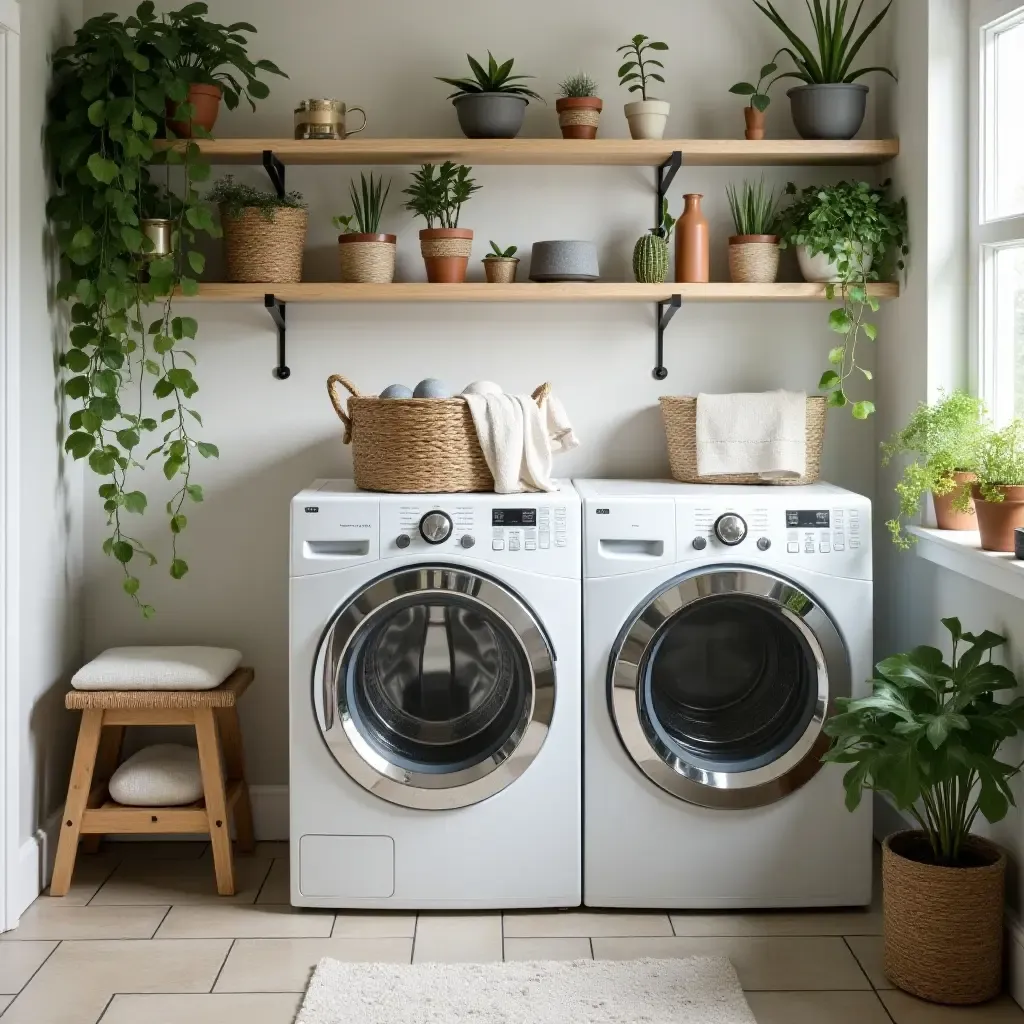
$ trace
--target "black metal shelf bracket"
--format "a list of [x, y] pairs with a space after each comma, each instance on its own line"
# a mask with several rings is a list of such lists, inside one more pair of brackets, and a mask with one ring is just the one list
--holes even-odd
[[285, 195], [285, 166], [272, 150], [262, 150], [262, 162], [279, 198]]
[[673, 151], [670, 157], [657, 168], [657, 178], [656, 185], [657, 191], [655, 221], [654, 225], [656, 229], [661, 227], [663, 201], [677, 173], [682, 165], [682, 151]]
[[278, 365], [273, 371], [273, 375], [280, 380], [284, 380], [290, 377], [291, 372], [286, 363], [286, 303], [281, 301], [272, 293], [267, 293], [265, 297], [265, 305], [277, 329], [278, 341]]
[[656, 365], [653, 371], [653, 377], [660, 381], [667, 378], [668, 372], [664, 364], [664, 333], [668, 325], [682, 305], [682, 298], [681, 294], [674, 294], [669, 301], [662, 301], [657, 304], [657, 330]]

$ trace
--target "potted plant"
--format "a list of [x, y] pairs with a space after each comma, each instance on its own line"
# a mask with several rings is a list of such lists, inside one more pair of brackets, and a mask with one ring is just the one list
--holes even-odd
[[[983, 401], [959, 389], [948, 395], [942, 394], [934, 404], [921, 403], [911, 416], [906, 426], [882, 446], [882, 464], [887, 465], [896, 456], [909, 453], [915, 457], [904, 468], [902, 476], [895, 489], [899, 499], [899, 509], [896, 517], [886, 523], [895, 544], [906, 551], [914, 540], [902, 531], [903, 520], [917, 515], [923, 494], [932, 493], [938, 529], [946, 530], [974, 530], [977, 526], [969, 485], [976, 480], [975, 470], [985, 432], [983, 417], [985, 409]], [[966, 511], [958, 511], [953, 503], [961, 493], [966, 497]]]
[[859, 699], [837, 698], [838, 712], [823, 728], [834, 741], [823, 760], [851, 766], [844, 776], [847, 808], [856, 809], [865, 789], [885, 794], [920, 826], [919, 830], [897, 832], [884, 840], [882, 860], [885, 974], [896, 986], [922, 998], [943, 1003], [970, 1004], [993, 998], [1001, 989], [1005, 856], [995, 844], [970, 832], [979, 815], [993, 823], [1002, 819], [1015, 800], [1009, 782], [1020, 768], [997, 758], [1000, 745], [1024, 727], [1024, 697], [1003, 704], [994, 698], [994, 692], [1017, 690], [1017, 680], [1009, 668], [991, 662], [992, 651], [1005, 643], [1005, 638], [987, 630], [979, 635], [963, 632], [958, 618], [941, 620], [952, 637], [952, 656], [947, 664], [940, 649], [924, 646], [877, 663], [872, 695]]
[[566, 139], [596, 139], [603, 102], [597, 95], [597, 83], [590, 75], [579, 72], [562, 81], [558, 87], [561, 96], [555, 101], [562, 137]]
[[437, 78], [457, 90], [447, 97], [453, 101], [462, 131], [468, 138], [515, 138], [521, 130], [526, 108], [531, 98], [543, 101], [539, 94], [519, 83], [533, 76], [511, 74], [514, 60], [510, 59], [499, 65], [489, 50], [487, 70], [468, 53], [467, 58], [473, 73], [474, 78]]
[[511, 246], [503, 250], [492, 239], [490, 243], [492, 251], [483, 258], [482, 262], [484, 267], [486, 280], [490, 283], [514, 283], [520, 261], [515, 255], [518, 250], [517, 246]]
[[[797, 188], [791, 182], [785, 191], [793, 200], [779, 215], [780, 248], [795, 247], [804, 280], [826, 284], [826, 296], [831, 300], [839, 293], [843, 306], [830, 312], [829, 328], [842, 336], [842, 343], [831, 348], [828, 358], [831, 367], [822, 375], [818, 387], [827, 392], [831, 407], [842, 407], [848, 405], [847, 382], [858, 374], [871, 381], [872, 373], [857, 360], [857, 346], [862, 332], [871, 342], [877, 339], [877, 326], [865, 320], [868, 312], [878, 310], [878, 300], [868, 293], [868, 284], [905, 267], [904, 258], [909, 253], [906, 199], [892, 200], [888, 195], [889, 181], [878, 187], [865, 182], [840, 182], [836, 185]], [[871, 400], [853, 401], [851, 409], [854, 418], [865, 419], [875, 411]]]
[[765, 114], [771, 102], [769, 92], [776, 79], [764, 83], [779, 70], [775, 62], [782, 51], [781, 49], [770, 62], [761, 67], [756, 84], [745, 82], [738, 82], [730, 88], [729, 93], [749, 97], [749, 103], [744, 109], [746, 129], [744, 137], [748, 140], [762, 140], [765, 136]]
[[1001, 430], [987, 429], [980, 443], [975, 469], [977, 479], [971, 484], [969, 498], [966, 487], [954, 496], [954, 508], [962, 512], [968, 511], [969, 499], [973, 499], [982, 550], [1006, 552], [1014, 551], [1014, 529], [1024, 526], [1024, 420], [1016, 419]]
[[469, 176], [473, 168], [448, 161], [436, 168], [431, 164], [424, 164], [414, 173], [412, 185], [402, 192], [410, 197], [404, 207], [426, 220], [427, 227], [419, 232], [422, 255], [424, 259], [428, 281], [435, 283], [461, 283], [465, 281], [473, 238], [473, 230], [458, 228], [461, 207], [479, 188]]
[[651, 41], [645, 34], [636, 34], [630, 43], [618, 48], [616, 52], [625, 55], [625, 62], [618, 68], [619, 84], [627, 87], [630, 93], [640, 93], [642, 99], [625, 104], [624, 108], [632, 139], [661, 139], [664, 135], [670, 108], [670, 103], [648, 96], [648, 81], [665, 82], [663, 75], [653, 71], [648, 71], [649, 66], [664, 69], [664, 65], [657, 59], [644, 56], [649, 51], [667, 51], [669, 47], [665, 42]]
[[222, 95], [228, 109], [235, 109], [243, 95], [255, 111], [254, 100], [269, 97], [269, 87], [257, 77], [260, 70], [288, 78], [273, 62], [263, 59], [254, 62], [248, 57], [246, 33], [256, 33], [256, 28], [245, 21], [226, 26], [207, 20], [207, 3], [194, 2], [164, 16], [177, 44], [162, 51], [188, 90], [180, 99], [172, 98], [166, 106], [167, 127], [179, 138], [208, 137], [216, 122]]
[[[382, 176], [375, 179], [372, 173], [368, 176], [361, 172], [360, 192], [351, 180], [349, 192], [353, 210], [353, 215], [343, 215], [333, 218], [333, 224], [343, 232], [339, 236], [340, 278], [342, 282], [365, 283], [390, 283], [394, 280], [397, 237], [393, 234], [380, 233], [379, 228], [384, 205], [390, 190], [391, 180], [385, 186]], [[358, 231], [350, 230], [354, 221]]]
[[308, 223], [307, 205], [300, 193], [292, 191], [282, 196], [235, 181], [231, 174], [214, 183], [206, 198], [219, 207], [224, 238], [228, 281], [235, 282], [271, 283], [296, 283], [301, 281], [302, 262]]
[[816, 0], [806, 5], [811, 16], [815, 42], [810, 47], [791, 29], [769, 0], [752, 0], [756, 7], [766, 15], [787, 39], [790, 45], [780, 50], [791, 58], [796, 69], [778, 77], [796, 78], [806, 84], [788, 90], [794, 124], [801, 137], [807, 139], [852, 139], [860, 129], [865, 116], [868, 87], [856, 81], [868, 73], [878, 71], [896, 78], [888, 68], [877, 66], [853, 68], [853, 61], [867, 40], [883, 20], [892, 4], [891, 0], [858, 36], [854, 35], [864, 3], [860, 2], [851, 22], [847, 25], [849, 0], [837, 0], [833, 11], [832, 0]]
[[635, 279], [640, 283], [662, 284], [666, 281], [669, 265], [669, 239], [676, 222], [669, 212], [669, 205], [667, 198], [662, 201], [661, 225], [639, 239], [634, 248], [632, 265]]
[[726, 191], [736, 233], [729, 237], [728, 257], [731, 281], [738, 283], [771, 283], [776, 280], [779, 264], [779, 238], [776, 232], [779, 199], [773, 189], [766, 189], [763, 176], [756, 185], [746, 181], [739, 189], [730, 184]]

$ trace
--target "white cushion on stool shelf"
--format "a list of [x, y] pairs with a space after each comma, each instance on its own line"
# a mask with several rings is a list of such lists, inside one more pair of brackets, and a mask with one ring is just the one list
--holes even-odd
[[194, 803], [203, 796], [203, 787], [197, 749], [179, 744], [157, 744], [143, 748], [130, 757], [116, 769], [109, 783], [110, 796], [117, 803], [132, 806], [179, 806]]
[[141, 646], [110, 648], [78, 670], [71, 680], [72, 687], [83, 690], [205, 690], [217, 687], [239, 666], [242, 656], [238, 650], [200, 646]]

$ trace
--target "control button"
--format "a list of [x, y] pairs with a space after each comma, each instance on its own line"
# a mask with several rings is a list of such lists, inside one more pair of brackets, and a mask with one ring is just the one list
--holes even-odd
[[472, 548], [475, 544], [475, 539], [472, 535], [466, 534], [461, 537], [460, 542], [461, 546], [466, 549]]
[[492, 542], [492, 549], [496, 551], [504, 550], [505, 546], [505, 543], [503, 539], [494, 539]]
[[692, 541], [692, 547], [697, 550], [704, 550], [707, 545], [707, 541], [705, 537], [701, 536], [697, 536]]
[[841, 540], [836, 540], [833, 545], [833, 551], [840, 552], [845, 551], [845, 543]]
[[536, 540], [527, 539], [525, 542], [525, 550], [530, 551], [535, 551], [537, 548], [537, 544]]
[[830, 542], [827, 540], [822, 540], [819, 544], [819, 553], [828, 553], [831, 551]]
[[767, 551], [771, 546], [771, 540], [767, 537], [762, 537], [757, 540], [756, 545], [760, 551]]
[[719, 541], [728, 546], [736, 546], [744, 540], [747, 534], [747, 525], [741, 516], [734, 513], [726, 513], [718, 518], [714, 525], [714, 530]]
[[555, 547], [567, 547], [567, 539], [563, 536], [556, 536], [555, 543]]
[[539, 533], [539, 547], [542, 549], [546, 549], [550, 548], [550, 532], [542, 529]]
[[411, 543], [411, 538], [406, 534], [400, 534], [396, 539], [395, 543], [398, 548], [403, 549], [408, 548]]
[[452, 521], [450, 516], [442, 511], [433, 511], [424, 515], [419, 524], [419, 530], [424, 540], [431, 544], [441, 544], [449, 538], [452, 532]]
[[794, 554], [799, 553], [800, 547], [798, 542], [789, 542], [787, 545], [787, 553]]
[[861, 545], [861, 541], [857, 538], [851, 537], [849, 541], [849, 545], [850, 549], [859, 549]]
[[520, 539], [519, 535], [514, 533], [509, 537], [508, 548], [509, 551], [520, 551]]

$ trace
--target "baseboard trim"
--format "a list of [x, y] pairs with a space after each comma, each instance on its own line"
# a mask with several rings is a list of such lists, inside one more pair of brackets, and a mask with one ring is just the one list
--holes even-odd
[[12, 906], [15, 918], [20, 916], [49, 883], [56, 851], [57, 839], [60, 827], [61, 809], [55, 809], [37, 832], [19, 846], [17, 872], [17, 888], [13, 895]]

